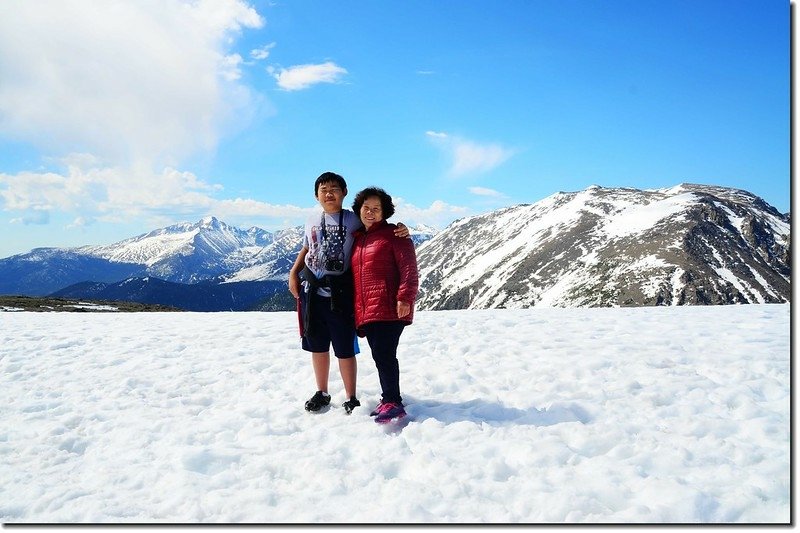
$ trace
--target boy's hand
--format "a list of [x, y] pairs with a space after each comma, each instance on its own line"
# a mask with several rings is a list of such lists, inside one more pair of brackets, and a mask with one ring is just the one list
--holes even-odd
[[401, 222], [397, 222], [397, 227], [394, 231], [395, 236], [402, 238], [409, 237], [410, 239], [410, 234], [408, 228]]
[[303, 245], [289, 273], [288, 280], [289, 290], [295, 299], [299, 299], [301, 287], [301, 282], [299, 273], [303, 270], [304, 260], [308, 252], [308, 248]]
[[290, 272], [288, 282], [289, 286], [289, 290], [296, 300], [299, 298], [299, 292], [301, 284], [300, 283], [299, 275], [295, 273]]

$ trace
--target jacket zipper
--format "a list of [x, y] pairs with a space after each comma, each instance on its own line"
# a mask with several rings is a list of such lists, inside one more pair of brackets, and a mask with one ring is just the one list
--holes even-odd
[[362, 297], [361, 301], [362, 315], [362, 319], [366, 318], [365, 317], [366, 311], [365, 301], [364, 282], [364, 273], [365, 269], [364, 260], [364, 253], [366, 248], [368, 235], [365, 230], [365, 233], [363, 239], [363, 243], [359, 252], [360, 254], [360, 285]]

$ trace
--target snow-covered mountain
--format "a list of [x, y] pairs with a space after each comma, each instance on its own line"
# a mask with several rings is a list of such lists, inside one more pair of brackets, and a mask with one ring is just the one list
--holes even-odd
[[230, 226], [214, 217], [207, 217], [194, 224], [182, 223], [160, 229], [110, 245], [78, 248], [76, 252], [108, 260], [115, 263], [131, 263], [143, 265], [147, 274], [168, 281], [186, 283], [193, 283], [222, 275], [248, 264], [251, 258], [273, 242], [273, 234], [256, 227], [244, 230]]
[[250, 265], [253, 257], [274, 241], [274, 235], [260, 228], [241, 229], [229, 226], [214, 217], [207, 217], [195, 223], [182, 223], [159, 229], [109, 245], [68, 248], [41, 248], [0, 260], [0, 294], [46, 295], [73, 284], [86, 281], [112, 283], [132, 277], [153, 277], [176, 283], [194, 283], [225, 275]]
[[789, 302], [790, 296], [790, 219], [747, 191], [721, 187], [684, 184], [668, 189], [650, 190], [592, 187], [579, 192], [558, 193], [531, 205], [520, 205], [457, 221], [417, 249], [421, 282], [420, 309], [497, 308], [522, 308], [534, 306], [618, 306]]
[[429, 240], [439, 232], [439, 230], [431, 226], [423, 224], [418, 224], [417, 226], [409, 228], [410, 237], [416, 247]]
[[[77, 295], [75, 291], [88, 285], [72, 286], [86, 282], [113, 284], [132, 278], [141, 279], [148, 278], [183, 284], [257, 282], [270, 282], [285, 280], [302, 244], [303, 228], [299, 226], [271, 233], [260, 228], [253, 227], [246, 230], [230, 226], [214, 217], [207, 217], [195, 223], [182, 223], [159, 229], [109, 245], [68, 248], [42, 248], [0, 260], [0, 294], [16, 294], [34, 296], [47, 295], [68, 287], [70, 294]], [[410, 228], [415, 242], [419, 243], [431, 238], [434, 231], [429, 228]]]
[[258, 249], [255, 253], [251, 254], [244, 252], [240, 258], [240, 263], [227, 274], [222, 276], [223, 282], [278, 280], [288, 280], [288, 274], [301, 247], [303, 236], [303, 227], [299, 226], [294, 228], [279, 231], [274, 234], [271, 242], [267, 245]]

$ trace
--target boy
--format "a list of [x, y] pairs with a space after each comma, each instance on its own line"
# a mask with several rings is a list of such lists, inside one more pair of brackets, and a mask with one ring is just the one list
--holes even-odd
[[[356, 397], [357, 365], [355, 355], [359, 352], [354, 321], [353, 286], [350, 258], [354, 231], [363, 227], [358, 215], [342, 207], [347, 188], [344, 177], [332, 172], [325, 172], [318, 177], [314, 186], [315, 196], [324, 211], [311, 217], [306, 221], [303, 245], [289, 274], [289, 290], [297, 300], [301, 321], [302, 348], [311, 353], [317, 391], [305, 404], [306, 411], [318, 411], [330, 403], [331, 398], [328, 392], [328, 379], [330, 367], [330, 347], [333, 347], [348, 400], [342, 404], [348, 414], [361, 404]], [[408, 229], [398, 222], [397, 236], [408, 236]]]

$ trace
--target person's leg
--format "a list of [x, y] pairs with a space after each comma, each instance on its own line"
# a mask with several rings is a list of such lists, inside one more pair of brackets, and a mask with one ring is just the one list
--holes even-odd
[[330, 364], [330, 351], [326, 352], [312, 352], [312, 365], [314, 372], [317, 390], [328, 393]]
[[357, 367], [357, 361], [355, 356], [338, 359], [339, 368], [347, 399], [356, 397]]
[[399, 363], [396, 356], [399, 339], [405, 325], [401, 322], [378, 322], [365, 325], [367, 337], [378, 372], [382, 391], [382, 403], [402, 403], [399, 381]]
[[[327, 332], [326, 324], [321, 320], [320, 312], [316, 311], [311, 318], [311, 328], [302, 339], [302, 348], [311, 353], [311, 360], [317, 391], [305, 404], [305, 408], [310, 411], [317, 411], [330, 402], [328, 391], [330, 364], [330, 339]], [[301, 306], [305, 304], [305, 298], [320, 298], [315, 294], [301, 296]], [[320, 309], [320, 302], [314, 302], [316, 309]]]
[[328, 390], [328, 381], [330, 362], [330, 357], [329, 352], [312, 352], [312, 363], [317, 389], [313, 396], [306, 401], [305, 406], [305, 410], [314, 412], [318, 411], [329, 404], [331, 400]]
[[328, 316], [328, 328], [334, 353], [338, 361], [339, 369], [347, 400], [356, 398], [357, 368], [356, 356], [357, 352], [357, 339], [354, 325], [352, 319], [337, 312], [331, 312]]

